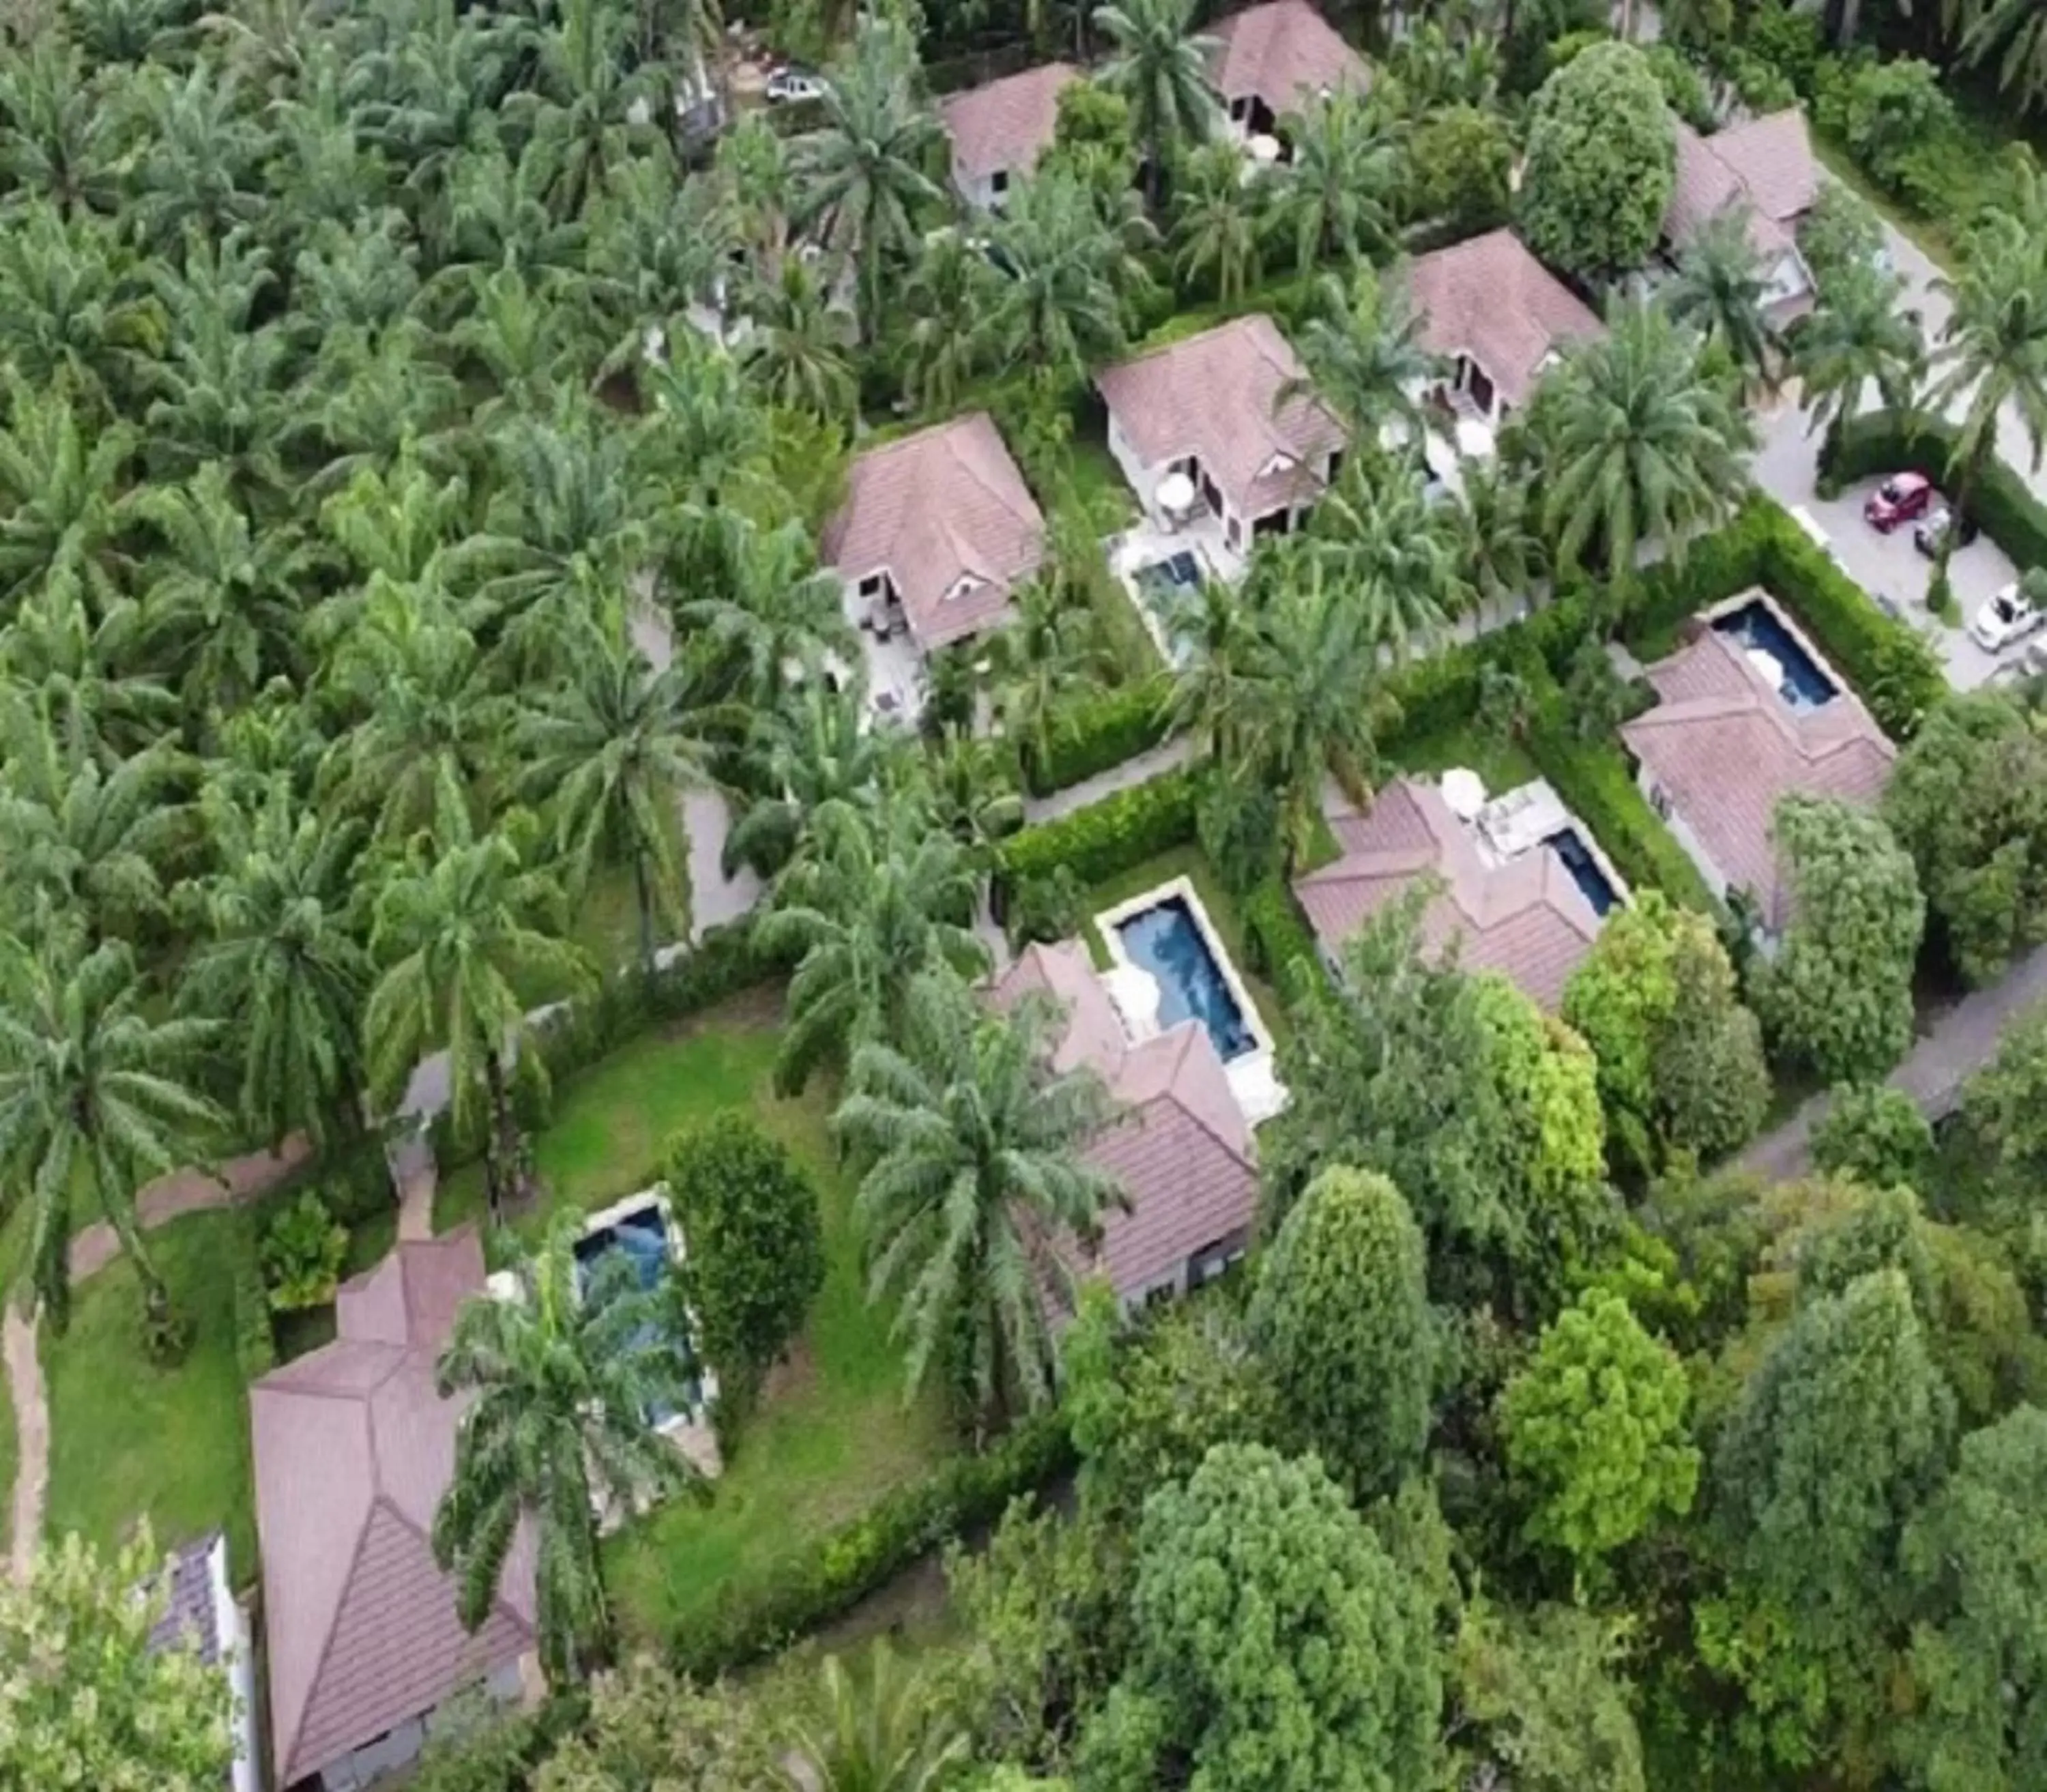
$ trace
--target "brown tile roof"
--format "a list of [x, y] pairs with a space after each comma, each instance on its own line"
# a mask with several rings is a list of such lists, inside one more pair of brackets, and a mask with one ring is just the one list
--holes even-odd
[[845, 577], [856, 581], [885, 570], [891, 575], [912, 633], [927, 652], [999, 625], [1007, 617], [1012, 591], [1035, 572], [1043, 559], [1045, 523], [989, 414], [977, 411], [858, 455], [851, 466], [847, 499], [824, 532], [823, 559]]
[[1306, 373], [1298, 356], [1269, 315], [1253, 313], [1148, 352], [1100, 373], [1096, 383], [1122, 432], [1148, 466], [1156, 468], [1183, 455], [1195, 455], [1238, 515], [1248, 522], [1283, 505], [1312, 499], [1321, 491], [1320, 463], [1345, 440], [1343, 429], [1325, 405], [1303, 391], [1279, 404], [1281, 392]]
[[1348, 87], [1362, 91], [1369, 84], [1369, 69], [1363, 57], [1345, 41], [1307, 0], [1268, 0], [1213, 23], [1208, 32], [1220, 44], [1211, 79], [1225, 101], [1255, 95], [1276, 114], [1290, 112], [1323, 94]]
[[1728, 127], [1708, 139], [1677, 122], [1675, 181], [1662, 228], [1666, 240], [1681, 249], [1708, 220], [1731, 205], [1745, 207], [1749, 237], [1759, 254], [1771, 260], [1796, 246], [1795, 223], [1817, 198], [1818, 175], [1802, 110], [1794, 108]]
[[[1748, 659], [1740, 643], [1710, 626], [1677, 652], [1646, 669], [1660, 703], [1622, 728], [1623, 740], [1668, 795], [1671, 807], [1731, 884], [1755, 892], [1767, 925], [1780, 930], [1789, 917], [1790, 887], [1782, 875], [1770, 832], [1778, 802], [1795, 792], [1868, 805], [1882, 795], [1895, 751], [1859, 699], [1836, 675], [1840, 694], [1817, 710], [1794, 713]], [[1736, 602], [1763, 602], [1791, 627], [1766, 594], [1759, 591]]]
[[1420, 339], [1431, 353], [1448, 357], [1466, 354], [1476, 361], [1508, 403], [1517, 406], [1527, 403], [1546, 358], [1571, 343], [1597, 338], [1605, 333], [1599, 317], [1540, 262], [1512, 231], [1503, 228], [1416, 257], [1407, 269], [1407, 292], [1421, 325]]
[[474, 1637], [457, 1620], [454, 1580], [435, 1566], [428, 1540], [435, 1507], [452, 1474], [460, 1402], [442, 1400], [434, 1385], [434, 1362], [461, 1299], [484, 1291], [483, 1253], [473, 1230], [429, 1241], [402, 1243], [375, 1269], [345, 1285], [338, 1300], [335, 1341], [268, 1374], [250, 1389], [256, 1499], [264, 1583], [273, 1755], [281, 1784], [292, 1784], [439, 1704], [460, 1686], [514, 1660], [533, 1646], [531, 1546], [518, 1544], [497, 1606]]
[[1557, 1008], [1569, 977], [1589, 950], [1600, 923], [1588, 901], [1557, 854], [1546, 850], [1524, 852], [1502, 864], [1488, 863], [1433, 784], [1399, 778], [1378, 791], [1368, 811], [1337, 798], [1328, 817], [1343, 854], [1333, 863], [1296, 879], [1294, 888], [1321, 942], [1333, 953], [1421, 877], [1434, 876], [1441, 881], [1421, 918], [1423, 944], [1433, 952], [1457, 941], [1461, 963], [1472, 969], [1499, 972], [1547, 1010]]
[[951, 141], [954, 175], [963, 180], [980, 180], [1001, 170], [1018, 176], [1028, 172], [1054, 140], [1058, 95], [1082, 75], [1071, 64], [1056, 61], [948, 96], [941, 104], [941, 116]]
[[1201, 1024], [1190, 1020], [1141, 1042], [1130, 1042], [1081, 942], [1028, 946], [993, 987], [993, 1001], [1006, 1010], [1032, 991], [1050, 994], [1064, 1005], [1068, 1021], [1054, 1060], [1063, 1069], [1086, 1062], [1103, 1075], [1119, 1105], [1120, 1117], [1089, 1145], [1088, 1158], [1116, 1176], [1129, 1198], [1129, 1206], [1104, 1215], [1099, 1246], [1078, 1268], [1105, 1273], [1120, 1298], [1132, 1299], [1182, 1267], [1198, 1250], [1252, 1226], [1258, 1203], [1252, 1138], [1213, 1042]]

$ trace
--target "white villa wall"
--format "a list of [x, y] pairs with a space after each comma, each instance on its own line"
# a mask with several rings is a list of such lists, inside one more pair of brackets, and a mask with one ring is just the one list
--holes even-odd
[[1008, 181], [1003, 192], [996, 191], [997, 170], [977, 177], [967, 176], [956, 161], [952, 168], [952, 184], [968, 207], [982, 211], [1001, 210], [1006, 200], [1007, 187], [1015, 185], [1016, 176], [1012, 171], [998, 171], [1008, 175]]

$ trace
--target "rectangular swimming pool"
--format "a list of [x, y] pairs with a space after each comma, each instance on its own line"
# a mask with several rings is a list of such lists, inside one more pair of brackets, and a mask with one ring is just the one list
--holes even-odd
[[1114, 924], [1114, 931], [1131, 962], [1155, 977], [1160, 989], [1159, 1026], [1164, 1030], [1190, 1018], [1201, 1021], [1225, 1064], [1256, 1049], [1257, 1041], [1186, 899], [1175, 895]]
[[1619, 904], [1619, 893], [1583, 839], [1574, 830], [1566, 830], [1547, 837], [1543, 843], [1558, 857], [1585, 896], [1596, 915], [1603, 919]]
[[1779, 695], [1788, 706], [1796, 711], [1809, 711], [1827, 704], [1839, 694], [1833, 679], [1819, 666], [1768, 606], [1754, 601], [1714, 620], [1712, 626], [1776, 663]]
[[[579, 1293], [586, 1293], [601, 1261], [616, 1252], [631, 1265], [637, 1287], [648, 1291], [659, 1287], [671, 1267], [672, 1256], [667, 1212], [658, 1201], [649, 1198], [644, 1204], [616, 1214], [592, 1228], [574, 1244]], [[683, 1408], [656, 1400], [645, 1414], [649, 1424], [657, 1427], [680, 1417], [697, 1404], [702, 1395], [694, 1378], [688, 1385], [687, 1406]], [[691, 1362], [693, 1354], [687, 1337], [675, 1337], [663, 1326], [635, 1339], [636, 1343], [666, 1334], [685, 1363]]]

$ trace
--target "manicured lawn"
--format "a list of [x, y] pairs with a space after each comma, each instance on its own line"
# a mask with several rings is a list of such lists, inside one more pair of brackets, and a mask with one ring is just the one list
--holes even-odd
[[[904, 1406], [901, 1353], [890, 1340], [888, 1314], [866, 1302], [861, 1252], [851, 1211], [852, 1182], [838, 1170], [827, 1127], [833, 1093], [819, 1082], [795, 1101], [777, 1099], [769, 1082], [776, 1035], [757, 999], [633, 1043], [559, 1090], [555, 1120], [536, 1140], [536, 1159], [555, 1201], [590, 1210], [654, 1181], [664, 1142], [677, 1128], [724, 1108], [746, 1107], [797, 1154], [815, 1179], [822, 1203], [828, 1273], [804, 1336], [742, 1430], [709, 1506], [671, 1505], [633, 1526], [609, 1543], [611, 1585], [625, 1627], [634, 1637], [655, 1642], [707, 1608], [734, 1577], [760, 1570], [861, 1511], [891, 1488], [919, 1476], [951, 1442], [936, 1400]], [[444, 1182], [435, 1220], [443, 1228], [482, 1211], [481, 1176], [471, 1167]], [[546, 1215], [524, 1216], [518, 1229], [536, 1233]]]
[[149, 1235], [149, 1248], [177, 1303], [196, 1325], [191, 1355], [174, 1371], [159, 1370], [148, 1361], [141, 1341], [139, 1283], [132, 1263], [119, 1259], [76, 1288], [70, 1326], [60, 1339], [44, 1330], [42, 1352], [52, 1414], [52, 1468], [47, 1523], [52, 1535], [75, 1528], [103, 1546], [118, 1541], [139, 1516], [149, 1517], [157, 1542], [168, 1547], [221, 1525], [229, 1532], [233, 1576], [238, 1585], [253, 1576], [256, 1566], [246, 1395], [234, 1354], [233, 1306], [222, 1291], [219, 1271], [233, 1216], [217, 1213], [192, 1215]]
[[1235, 905], [1198, 846], [1190, 845], [1172, 849], [1088, 889], [1084, 898], [1087, 918], [1083, 931], [1097, 967], [1106, 969], [1112, 962], [1093, 916], [1118, 903], [1140, 895], [1157, 885], [1183, 876], [1190, 877], [1236, 969], [1275, 1041], [1290, 1031], [1283, 1008], [1272, 988], [1251, 973], [1242, 925]]
[[1477, 772], [1491, 797], [1534, 780], [1540, 775], [1534, 762], [1519, 742], [1499, 737], [1467, 723], [1413, 740], [1403, 740], [1388, 753], [1388, 760], [1396, 771], [1416, 778], [1435, 778], [1452, 768], [1462, 767]]

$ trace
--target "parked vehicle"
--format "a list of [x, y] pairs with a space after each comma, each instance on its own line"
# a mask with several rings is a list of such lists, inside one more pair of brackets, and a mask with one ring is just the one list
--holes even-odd
[[2047, 624], [2047, 610], [2041, 610], [2016, 582], [2004, 587], [1984, 604], [1971, 621], [1968, 632], [1978, 645], [1993, 653], [2000, 652]]
[[1866, 501], [1863, 512], [1866, 521], [1884, 534], [1921, 516], [1933, 502], [1937, 495], [1931, 480], [1922, 474], [1909, 472], [1891, 474]]
[[1980, 534], [1978, 524], [1964, 515], [1958, 520], [1952, 509], [1944, 502], [1933, 508], [1914, 528], [1913, 540], [1918, 553], [1930, 559], [1937, 559], [1945, 544], [1943, 538], [1951, 528], [1956, 532], [1953, 546], [1956, 550], [1969, 546]]
[[821, 99], [827, 90], [822, 77], [791, 65], [777, 69], [770, 75], [765, 86], [765, 98], [772, 103], [792, 103]]

